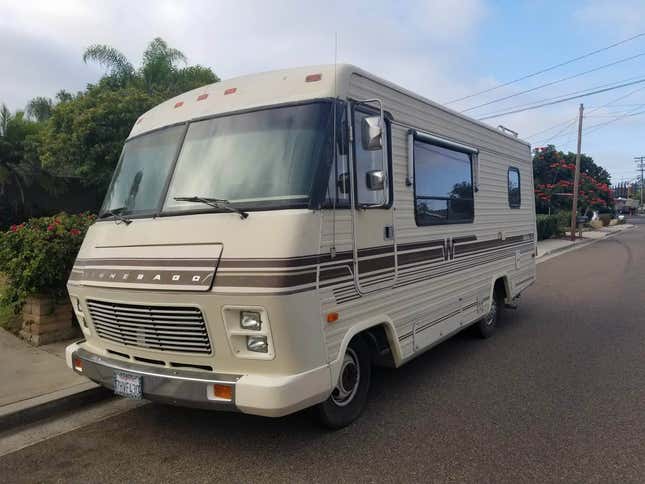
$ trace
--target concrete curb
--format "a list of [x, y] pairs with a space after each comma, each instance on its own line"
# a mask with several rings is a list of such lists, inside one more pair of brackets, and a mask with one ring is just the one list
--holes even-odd
[[55, 415], [73, 410], [114, 396], [113, 392], [92, 382], [82, 384], [4, 406], [0, 410], [0, 433], [16, 427], [51, 417]]
[[537, 255], [536, 259], [536, 263], [544, 262], [555, 256], [565, 252], [576, 250], [617, 235], [634, 229], [636, 226], [631, 226], [623, 229], [605, 233], [604, 237], [582, 240], [578, 239], [572, 244], [553, 249]]

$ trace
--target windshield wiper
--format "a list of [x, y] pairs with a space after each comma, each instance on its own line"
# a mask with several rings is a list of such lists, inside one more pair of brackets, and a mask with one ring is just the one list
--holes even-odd
[[174, 201], [183, 201], [197, 203], [202, 203], [218, 209], [224, 209], [233, 212], [238, 213], [242, 219], [246, 219], [250, 215], [246, 212], [238, 208], [233, 206], [229, 201], [224, 199], [202, 197], [194, 196], [189, 197], [174, 197]]
[[103, 212], [99, 217], [99, 219], [109, 217], [113, 217], [119, 220], [128, 225], [133, 221], [120, 213], [126, 208], [124, 207], [119, 207], [114, 209]]

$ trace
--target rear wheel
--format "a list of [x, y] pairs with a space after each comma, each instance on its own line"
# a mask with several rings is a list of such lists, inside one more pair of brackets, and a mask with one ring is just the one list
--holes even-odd
[[492, 336], [496, 329], [497, 325], [501, 318], [501, 313], [504, 303], [502, 294], [498, 291], [495, 291], [493, 297], [490, 308], [487, 314], [476, 324], [477, 335], [482, 338], [488, 338]]
[[317, 406], [318, 418], [323, 425], [332, 429], [337, 429], [347, 426], [360, 416], [367, 404], [371, 375], [371, 363], [369, 347], [362, 337], [358, 336], [351, 341], [343, 358], [337, 383], [328, 399]]

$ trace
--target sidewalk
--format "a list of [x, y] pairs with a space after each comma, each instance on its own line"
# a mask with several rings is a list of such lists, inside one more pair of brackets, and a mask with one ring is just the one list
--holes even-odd
[[54, 343], [35, 348], [3, 329], [0, 330], [0, 430], [34, 419], [46, 416], [48, 412], [69, 408], [72, 403], [81, 404], [85, 401], [92, 401], [98, 397], [100, 387], [87, 379], [75, 373], [67, 367], [64, 354], [65, 347], [69, 342]]
[[570, 237], [570, 232], [565, 234], [566, 238], [542, 240], [537, 242], [537, 259], [538, 261], [544, 257], [555, 254], [568, 249], [575, 247], [579, 248], [589, 244], [597, 240], [603, 239], [611, 235], [634, 228], [634, 224], [625, 224], [621, 225], [610, 226], [587, 231], [583, 231], [581, 239], [577, 237], [574, 243], [567, 237]]

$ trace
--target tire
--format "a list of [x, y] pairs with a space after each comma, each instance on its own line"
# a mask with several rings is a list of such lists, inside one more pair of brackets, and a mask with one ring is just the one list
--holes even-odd
[[495, 291], [489, 312], [481, 319], [476, 323], [475, 327], [477, 335], [481, 338], [484, 339], [491, 337], [494, 333], [501, 318], [504, 305], [503, 297], [499, 291]]
[[337, 385], [327, 400], [316, 406], [318, 421], [324, 426], [331, 429], [340, 429], [355, 421], [363, 412], [367, 403], [371, 378], [371, 358], [369, 346], [361, 336], [356, 336], [350, 343], [344, 356]]

